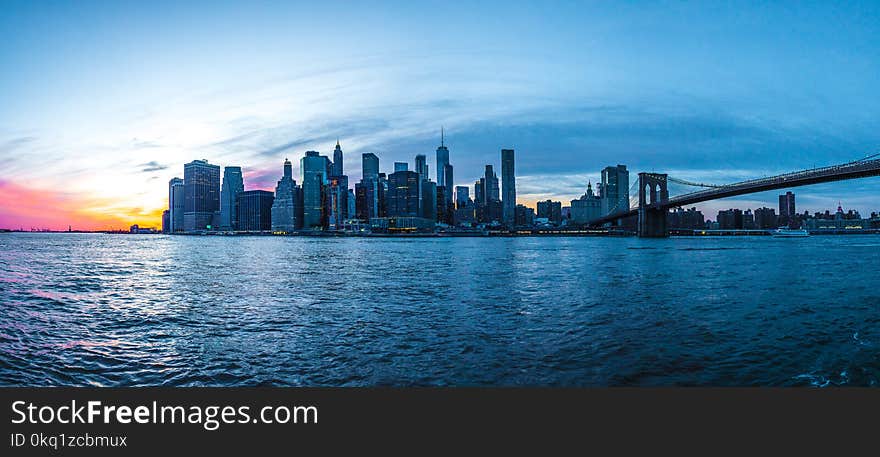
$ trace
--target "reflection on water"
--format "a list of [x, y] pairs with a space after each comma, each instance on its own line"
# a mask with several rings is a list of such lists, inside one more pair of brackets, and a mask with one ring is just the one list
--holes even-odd
[[769, 237], [697, 239], [574, 238], [334, 239], [261, 237], [187, 237], [68, 234], [2, 234], [0, 242], [0, 385], [220, 385], [874, 385], [880, 378], [880, 237], [864, 236], [775, 239]]

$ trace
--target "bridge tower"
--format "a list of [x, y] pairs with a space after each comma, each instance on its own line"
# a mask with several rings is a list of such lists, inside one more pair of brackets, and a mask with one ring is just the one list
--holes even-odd
[[668, 237], [667, 222], [667, 215], [668, 209], [666, 205], [669, 199], [667, 184], [667, 174], [649, 173], [641, 172], [639, 176], [638, 237]]

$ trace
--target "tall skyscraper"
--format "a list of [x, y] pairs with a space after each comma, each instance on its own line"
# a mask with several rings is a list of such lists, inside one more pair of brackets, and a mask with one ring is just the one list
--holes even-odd
[[484, 182], [485, 202], [496, 201], [500, 200], [500, 195], [499, 182], [497, 176], [493, 170], [493, 167], [490, 163], [485, 166]]
[[184, 165], [184, 230], [189, 231], [213, 229], [212, 224], [215, 215], [220, 209], [220, 166], [210, 164], [204, 160], [196, 160]]
[[235, 200], [238, 193], [244, 191], [243, 178], [241, 167], [235, 166], [228, 166], [224, 168], [223, 179], [220, 198], [220, 219], [219, 230], [235, 230], [237, 227], [237, 211], [235, 207]]
[[420, 207], [421, 217], [435, 221], [437, 220], [438, 211], [437, 204], [437, 187], [435, 182], [426, 179], [422, 179], [421, 184]]
[[502, 201], [503, 205], [502, 210], [502, 220], [505, 225], [511, 226], [515, 224], [516, 191], [515, 188], [515, 157], [513, 149], [501, 149], [501, 156], [502, 178], [502, 188], [503, 192]]
[[169, 182], [169, 233], [180, 232], [185, 230], [184, 225], [185, 198], [184, 187], [184, 180], [180, 178], [174, 177]]
[[796, 195], [789, 191], [784, 194], [779, 196], [779, 214], [778, 221], [780, 225], [791, 225], [795, 218], [796, 213], [795, 196]]
[[445, 190], [445, 198], [448, 206], [453, 203], [454, 176], [453, 167], [450, 163], [445, 166], [444, 178], [445, 182], [444, 186]]
[[603, 215], [629, 210], [629, 174], [625, 165], [618, 165], [615, 167], [609, 166], [602, 170], [601, 174], [600, 193], [600, 197], [602, 201], [602, 211]]
[[343, 175], [341, 176], [333, 176], [328, 179], [327, 191], [328, 191], [327, 207], [328, 227], [335, 229], [341, 229], [344, 221], [349, 218], [348, 209], [348, 177]]
[[440, 186], [450, 187], [455, 183], [449, 182], [448, 183], [445, 175], [446, 171], [446, 167], [449, 163], [449, 151], [445, 144], [444, 131], [441, 126], [441, 144], [436, 151], [437, 173], [437, 185]]
[[261, 190], [252, 190], [238, 193], [236, 205], [238, 209], [239, 230], [244, 231], [267, 231], [271, 230], [272, 224], [271, 209], [273, 205], [274, 197], [272, 192]]
[[303, 229], [310, 230], [321, 230], [325, 228], [327, 223], [327, 216], [325, 202], [327, 193], [326, 188], [328, 180], [329, 159], [315, 151], [307, 151], [305, 155], [301, 160], [302, 185], [303, 193]]
[[405, 171], [409, 170], [408, 169], [408, 163], [404, 162], [395, 162], [394, 165], [394, 172]]
[[333, 155], [332, 169], [331, 170], [330, 176], [344, 176], [343, 163], [343, 154], [338, 138]]
[[302, 227], [303, 208], [302, 201], [302, 190], [292, 177], [292, 165], [290, 161], [286, 159], [283, 166], [283, 175], [276, 185], [275, 196], [271, 210], [271, 221], [272, 231], [288, 233], [296, 231]]
[[371, 153], [362, 153], [362, 180], [371, 179], [378, 179], [379, 171], [379, 158], [375, 154]]
[[415, 171], [420, 174], [422, 180], [429, 180], [428, 171], [428, 167], [426, 159], [426, 156], [422, 154], [415, 155]]

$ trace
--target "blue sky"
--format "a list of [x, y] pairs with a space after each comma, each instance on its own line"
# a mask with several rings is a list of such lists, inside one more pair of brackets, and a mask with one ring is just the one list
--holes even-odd
[[[360, 152], [376, 152], [384, 169], [423, 152], [432, 164], [441, 125], [445, 126], [457, 185], [472, 185], [486, 163], [499, 164], [501, 147], [517, 149], [518, 195], [524, 203], [544, 198], [569, 199], [579, 196], [604, 166], [623, 162], [633, 171], [663, 171], [682, 178], [720, 183], [857, 159], [880, 151], [880, 3], [874, 2], [436, 2], [5, 2], [0, 29], [0, 155], [6, 180], [101, 215], [124, 222], [153, 218], [165, 204], [167, 180], [182, 173], [182, 164], [196, 158], [246, 167], [246, 187], [270, 188], [278, 178], [285, 156], [297, 161], [308, 148], [329, 154], [339, 136], [352, 182], [359, 178]], [[833, 209], [839, 202], [864, 213], [880, 209], [880, 180], [868, 179], [797, 189], [799, 209]], [[775, 206], [775, 192], [703, 204], [710, 219], [719, 208]]]

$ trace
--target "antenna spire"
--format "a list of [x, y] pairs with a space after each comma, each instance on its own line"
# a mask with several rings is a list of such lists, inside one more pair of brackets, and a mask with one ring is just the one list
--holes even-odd
[[445, 127], [441, 126], [441, 147], [445, 146], [444, 145], [444, 128]]

